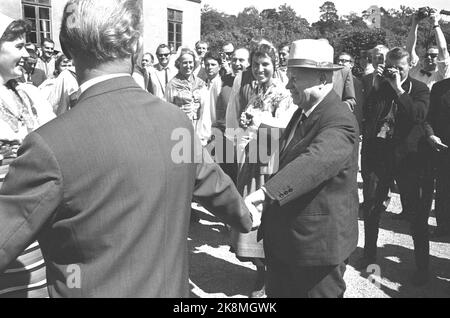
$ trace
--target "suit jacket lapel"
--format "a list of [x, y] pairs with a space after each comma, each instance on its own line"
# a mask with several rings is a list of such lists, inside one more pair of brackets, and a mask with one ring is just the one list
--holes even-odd
[[280, 150], [281, 150], [285, 149], [288, 139], [293, 128], [296, 124], [302, 114], [303, 110], [300, 108], [299, 107], [292, 117], [288, 125], [284, 131], [283, 135], [281, 137]]
[[[280, 164], [283, 162], [289, 152], [299, 144], [311, 130], [314, 126], [317, 121], [321, 116], [322, 112], [329, 106], [330, 102], [334, 97], [340, 100], [340, 99], [336, 92], [333, 89], [316, 108], [308, 118], [298, 127], [292, 140], [287, 147], [280, 149], [284, 149], [280, 156]], [[293, 127], [298, 120], [298, 116], [302, 114], [302, 110], [299, 108], [295, 114], [288, 127], [283, 137], [283, 146], [285, 145], [289, 136], [291, 132], [295, 127]], [[294, 118], [297, 114], [297, 116], [294, 123]], [[300, 111], [299, 115], [298, 115], [298, 111]]]

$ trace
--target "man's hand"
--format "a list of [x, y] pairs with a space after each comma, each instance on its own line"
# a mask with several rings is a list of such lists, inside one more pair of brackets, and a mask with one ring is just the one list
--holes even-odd
[[263, 190], [261, 189], [251, 194], [245, 198], [245, 202], [252, 215], [253, 221], [253, 229], [258, 229], [261, 224], [261, 219], [264, 207], [264, 203], [266, 200], [266, 196]]
[[392, 75], [392, 77], [385, 77], [388, 82], [397, 94], [399, 96], [403, 94], [405, 92], [404, 91], [401, 86], [401, 76], [399, 70], [395, 68], [389, 68], [389, 70]]
[[377, 91], [379, 90], [381, 81], [383, 77], [383, 74], [385, 66], [384, 64], [379, 64], [376, 70], [375, 71], [373, 78], [373, 88]]
[[435, 151], [440, 152], [441, 150], [445, 150], [448, 149], [448, 146], [442, 143], [441, 139], [438, 137], [433, 135], [428, 138], [428, 141]]

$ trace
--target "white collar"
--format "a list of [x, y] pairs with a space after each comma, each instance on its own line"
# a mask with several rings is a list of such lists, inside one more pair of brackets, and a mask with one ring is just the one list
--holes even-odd
[[312, 113], [317, 107], [333, 89], [333, 85], [331, 84], [327, 85], [326, 84], [324, 88], [323, 89], [323, 97], [318, 100], [307, 112], [303, 111], [303, 114], [307, 117], [305, 118], [309, 118]]
[[131, 75], [126, 73], [118, 73], [114, 74], [111, 74], [99, 76], [89, 80], [80, 85], [79, 92], [79, 96], [83, 93], [88, 89], [93, 86], [97, 84], [114, 78], [122, 77], [126, 77], [130, 76], [131, 78]]

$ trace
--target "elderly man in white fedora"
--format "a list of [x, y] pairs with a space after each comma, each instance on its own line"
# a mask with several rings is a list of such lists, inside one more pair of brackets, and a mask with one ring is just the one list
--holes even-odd
[[357, 247], [358, 233], [358, 201], [357, 182], [358, 160], [358, 140], [359, 132], [355, 117], [333, 89], [333, 71], [341, 68], [333, 63], [333, 49], [326, 40], [301, 40], [293, 43], [288, 64], [289, 89], [295, 102], [299, 107], [285, 131], [281, 132], [279, 165], [279, 169], [261, 189], [247, 197], [247, 204], [253, 204], [262, 210], [262, 218], [259, 235], [263, 238], [268, 270], [266, 292], [269, 297], [302, 298], [339, 298], [344, 296], [346, 285], [343, 278], [348, 258]]

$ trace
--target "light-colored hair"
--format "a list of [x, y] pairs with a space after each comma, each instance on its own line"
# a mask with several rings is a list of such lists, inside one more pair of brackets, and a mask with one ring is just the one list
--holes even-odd
[[195, 48], [198, 49], [199, 46], [203, 44], [206, 44], [209, 49], [209, 43], [205, 41], [199, 40], [201, 41], [199, 41], [195, 44]]
[[352, 55], [351, 54], [344, 51], [342, 52], [338, 55], [338, 57], [343, 56], [348, 56], [350, 58], [350, 62], [352, 63], [356, 62], [355, 61]]
[[142, 54], [142, 58], [143, 57], [147, 55], [148, 55], [152, 58], [151, 59], [152, 64], [155, 60], [155, 58], [153, 54], [149, 52], [146, 52]]
[[82, 59], [88, 64], [93, 66], [118, 59], [124, 59], [133, 57], [139, 50], [142, 34], [142, 10], [136, 0], [69, 0], [64, 10], [60, 36], [60, 41], [64, 51], [73, 57]]
[[372, 50], [371, 48], [370, 53], [372, 55], [379, 53], [377, 52], [383, 52], [381, 53], [387, 54], [388, 51], [389, 53], [389, 48], [384, 45], [379, 45], [375, 46]]
[[397, 47], [388, 52], [386, 59], [393, 60], [399, 60], [404, 58], [407, 57], [407, 62], [410, 63], [411, 61], [411, 56], [409, 52], [403, 48], [399, 47]]
[[179, 70], [181, 67], [181, 60], [183, 56], [183, 55], [188, 54], [192, 56], [194, 61], [194, 69], [195, 69], [199, 66], [199, 62], [197, 54], [191, 49], [186, 47], [181, 47], [177, 58], [175, 61], [175, 67]]

